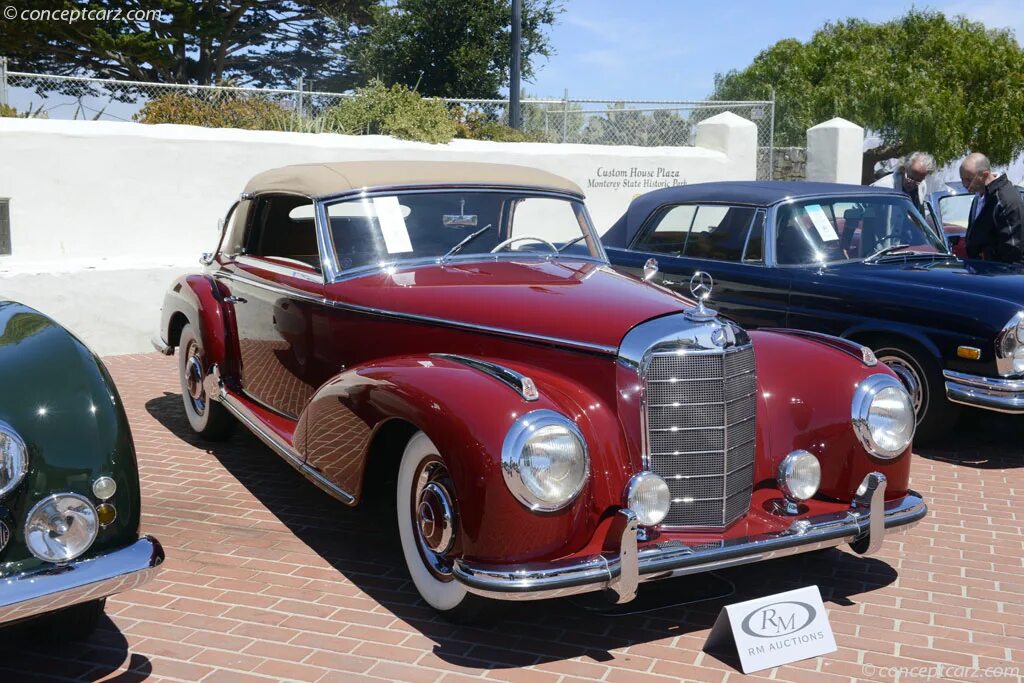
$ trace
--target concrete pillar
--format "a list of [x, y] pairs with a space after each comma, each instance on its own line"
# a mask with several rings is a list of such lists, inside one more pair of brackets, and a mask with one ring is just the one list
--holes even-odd
[[849, 121], [837, 117], [807, 129], [807, 180], [814, 181], [855, 184], [861, 184], [864, 135], [864, 129]]
[[731, 112], [724, 112], [699, 123], [696, 129], [695, 146], [724, 153], [728, 158], [731, 166], [730, 179], [739, 180], [755, 180], [757, 176], [758, 132], [756, 124]]

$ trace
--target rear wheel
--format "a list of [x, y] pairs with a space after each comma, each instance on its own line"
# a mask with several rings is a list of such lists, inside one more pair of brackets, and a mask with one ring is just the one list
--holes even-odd
[[437, 449], [424, 432], [416, 432], [406, 445], [399, 468], [396, 487], [396, 501], [397, 521], [402, 550], [412, 581], [423, 600], [447, 619], [455, 621], [472, 621], [479, 617], [483, 609], [494, 602], [469, 593], [452, 575], [452, 565], [447, 553], [455, 547], [459, 527], [453, 486], [446, 467]]
[[952, 429], [959, 414], [959, 408], [947, 399], [945, 392], [945, 382], [939, 365], [932, 356], [922, 349], [910, 345], [887, 342], [878, 345], [874, 352], [879, 361], [885, 363], [899, 378], [910, 394], [917, 418], [916, 442], [927, 443], [945, 435]]
[[204, 382], [206, 375], [206, 357], [200, 341], [190, 324], [186, 324], [181, 331], [179, 347], [179, 372], [182, 395], [186, 415], [193, 430], [207, 440], [220, 440], [229, 436], [233, 429], [235, 422], [230, 414], [218, 401], [212, 400], [207, 394]]

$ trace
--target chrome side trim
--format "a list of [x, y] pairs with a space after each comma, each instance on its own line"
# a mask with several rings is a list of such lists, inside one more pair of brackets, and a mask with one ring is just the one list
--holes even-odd
[[972, 375], [944, 369], [945, 382], [947, 398], [952, 402], [1003, 413], [1016, 414], [1024, 413], [1024, 379], [1003, 379]]
[[295, 268], [291, 268], [284, 264], [275, 262], [262, 258], [245, 255], [239, 255], [234, 260], [235, 263], [246, 265], [282, 275], [298, 279], [315, 284], [324, 284], [324, 280], [323, 276], [314, 274]]
[[562, 338], [533, 334], [517, 330], [481, 325], [459, 321], [394, 311], [329, 300], [322, 296], [318, 297], [301, 291], [270, 284], [253, 278], [225, 271], [217, 271], [215, 277], [238, 281], [290, 297], [339, 309], [371, 315], [421, 323], [433, 324], [476, 332], [509, 337], [546, 345], [560, 346], [605, 355], [615, 355], [617, 351], [615, 347], [595, 344]]
[[326, 478], [318, 471], [305, 463], [304, 457], [277, 435], [271, 431], [264, 428], [257, 417], [239, 399], [226, 389], [222, 387], [220, 393], [219, 401], [256, 436], [299, 472], [318, 487], [350, 507], [356, 503], [356, 498]]
[[0, 580], [0, 623], [12, 622], [130, 590], [146, 583], [156, 575], [164, 559], [164, 552], [159, 542], [151, 536], [143, 536], [128, 546], [86, 559], [80, 559], [61, 565], [47, 565], [41, 569]]
[[234, 281], [264, 289], [291, 298], [307, 301], [314, 303], [325, 304], [325, 299], [321, 296], [316, 296], [300, 290], [269, 283], [251, 276], [223, 270], [214, 273], [214, 277]]
[[[851, 507], [846, 511], [795, 520], [786, 530], [756, 536], [730, 539], [712, 547], [692, 547], [676, 540], [649, 544], [637, 553], [637, 582], [644, 582], [698, 573], [852, 543], [873, 546], [880, 529], [886, 534], [907, 530], [924, 518], [928, 508], [919, 494], [910, 491], [901, 501], [885, 504], [877, 486], [871, 494], [869, 507]], [[545, 599], [600, 590], [632, 580], [627, 541], [626, 559], [622, 557], [621, 549], [590, 556], [557, 562], [516, 565], [487, 565], [457, 560], [452, 575], [472, 593], [496, 599], [521, 600]]]
[[539, 399], [539, 392], [531, 378], [504, 366], [480, 359], [455, 354], [435, 353], [429, 355], [433, 357], [445, 359], [465, 365], [490, 376], [505, 384], [514, 390], [526, 401], [535, 401]]
[[172, 356], [174, 353], [174, 347], [165, 342], [159, 335], [153, 335], [150, 340], [151, 343], [155, 350], [166, 356]]

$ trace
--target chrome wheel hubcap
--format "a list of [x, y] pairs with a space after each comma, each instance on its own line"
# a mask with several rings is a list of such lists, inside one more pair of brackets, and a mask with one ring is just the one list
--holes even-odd
[[184, 382], [186, 391], [197, 414], [202, 415], [205, 410], [206, 398], [203, 383], [204, 375], [198, 346], [192, 341], [187, 351], [187, 358], [184, 373]]
[[455, 539], [456, 517], [453, 499], [450, 493], [451, 484], [446, 467], [440, 461], [432, 460], [423, 465], [416, 479], [415, 489], [413, 493], [413, 524], [416, 531], [417, 542], [421, 555], [430, 571], [439, 578], [451, 579], [451, 565], [444, 555], [453, 547]]

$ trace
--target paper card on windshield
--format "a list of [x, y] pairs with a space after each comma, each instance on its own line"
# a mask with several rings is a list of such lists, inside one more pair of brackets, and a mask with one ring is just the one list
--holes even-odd
[[393, 196], [372, 198], [373, 204], [381, 229], [386, 249], [389, 254], [406, 253], [413, 251], [408, 231], [404, 219], [399, 199]]
[[804, 207], [821, 239], [826, 242], [838, 240], [839, 236], [821, 206], [817, 204], [811, 204]]

